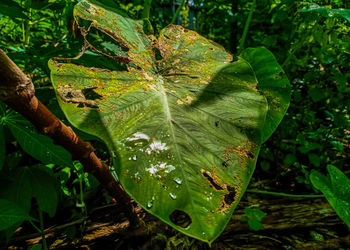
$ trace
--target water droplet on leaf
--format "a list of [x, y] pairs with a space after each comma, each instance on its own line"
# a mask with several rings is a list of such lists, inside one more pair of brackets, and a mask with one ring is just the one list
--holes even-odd
[[182, 184], [182, 180], [179, 178], [177, 178], [173, 180], [175, 181], [175, 182], [180, 185]]
[[153, 204], [153, 199], [149, 201], [147, 205], [147, 208], [152, 208]]

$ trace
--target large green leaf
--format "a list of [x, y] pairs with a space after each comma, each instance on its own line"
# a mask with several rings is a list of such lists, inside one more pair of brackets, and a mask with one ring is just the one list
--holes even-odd
[[257, 86], [258, 90], [262, 92], [266, 98], [268, 103], [268, 110], [264, 127], [262, 131], [263, 142], [269, 138], [275, 130], [283, 118], [288, 108], [291, 97], [291, 86], [283, 70], [271, 52], [265, 48], [249, 48], [244, 50], [241, 54], [242, 57], [249, 62], [255, 73], [258, 82]]
[[125, 190], [144, 208], [181, 232], [204, 241], [211, 242], [222, 232], [244, 192], [252, 174], [263, 137], [263, 132], [268, 105], [265, 96], [256, 88], [257, 82], [251, 66], [242, 57], [233, 62], [232, 57], [219, 45], [191, 31], [175, 25], [171, 25], [162, 30], [158, 38], [143, 33], [142, 22], [132, 20], [109, 11], [83, 0], [74, 9], [76, 20], [91, 21], [83, 34], [95, 28], [110, 36], [118, 45], [127, 49], [127, 58], [121, 58], [127, 65], [127, 71], [115, 71], [78, 65], [75, 60], [65, 61], [57, 59], [50, 61], [51, 78], [62, 109], [71, 123], [75, 126], [104, 140], [115, 159], [114, 169]]
[[324, 194], [326, 198], [338, 215], [350, 229], [350, 179], [341, 171], [336, 167], [331, 165], [327, 167], [329, 173], [329, 177], [327, 177], [315, 170], [311, 172], [310, 179], [314, 187], [320, 190]]
[[34, 129], [32, 125], [20, 115], [18, 113], [10, 112], [5, 116], [4, 122], [10, 129], [13, 135], [19, 143], [23, 149], [25, 151], [32, 156], [46, 164], [52, 163], [63, 166], [72, 166], [72, 162], [70, 153], [60, 146], [54, 144], [52, 140], [46, 136], [38, 134]]
[[15, 224], [18, 222], [26, 220], [32, 220], [32, 218], [20, 207], [15, 203], [8, 200], [0, 199], [0, 230], [2, 230], [6, 229]]

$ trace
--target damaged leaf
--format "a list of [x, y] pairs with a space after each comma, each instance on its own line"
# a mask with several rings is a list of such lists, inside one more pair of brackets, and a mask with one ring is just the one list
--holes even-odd
[[[232, 62], [232, 56], [219, 45], [194, 32], [175, 25], [170, 25], [162, 30], [158, 38], [144, 33], [142, 22], [129, 19], [85, 1], [81, 1], [74, 10], [76, 20], [90, 21], [89, 27], [81, 28], [87, 41], [90, 29], [96, 29], [108, 35], [126, 54], [120, 56], [117, 51], [113, 58], [126, 66], [126, 70], [110, 70], [77, 65], [75, 58], [68, 61], [56, 59], [50, 61], [51, 77], [62, 109], [71, 123], [80, 129], [101, 138], [107, 145], [114, 159], [114, 169], [124, 189], [145, 209], [178, 230], [188, 235], [206, 242], [211, 242], [220, 235], [232, 214], [247, 186], [254, 169], [261, 143], [265, 138], [264, 134], [266, 113], [269, 109], [264, 92], [257, 89], [257, 81], [251, 65], [241, 58]], [[90, 42], [86, 41], [85, 53], [91, 50], [96, 53]], [[272, 61], [274, 67], [278, 63]]]

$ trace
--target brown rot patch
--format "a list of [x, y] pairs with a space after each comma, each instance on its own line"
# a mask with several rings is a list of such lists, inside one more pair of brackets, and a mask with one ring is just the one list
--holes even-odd
[[226, 149], [223, 156], [226, 162], [232, 161], [233, 159], [237, 159], [237, 160], [240, 165], [244, 165], [247, 161], [254, 160], [255, 158], [254, 152], [256, 151], [256, 146], [257, 145], [252, 142], [248, 141], [240, 146], [233, 146], [235, 147], [226, 146]]
[[229, 155], [230, 153], [234, 153], [240, 155], [238, 156], [242, 156], [250, 160], [254, 159], [254, 156], [252, 152], [248, 151], [245, 147], [237, 146], [238, 147], [234, 147], [232, 148], [226, 147], [225, 155]]
[[57, 88], [57, 92], [60, 98], [65, 102], [72, 103], [76, 103], [77, 107], [81, 107], [98, 108], [98, 104], [94, 101], [102, 98], [102, 96], [93, 91], [97, 88], [95, 87], [91, 87], [83, 89], [78, 89], [74, 88], [69, 85], [63, 85], [65, 86], [60, 86]]
[[192, 219], [191, 218], [186, 212], [179, 210], [174, 210], [169, 216], [170, 220], [176, 225], [183, 228], [187, 228], [192, 223]]
[[212, 187], [216, 190], [224, 190], [224, 188], [218, 184], [216, 179], [217, 179], [215, 175], [214, 177], [210, 172], [206, 171], [203, 169], [201, 170], [203, 177], [205, 177], [206, 178], [210, 185]]

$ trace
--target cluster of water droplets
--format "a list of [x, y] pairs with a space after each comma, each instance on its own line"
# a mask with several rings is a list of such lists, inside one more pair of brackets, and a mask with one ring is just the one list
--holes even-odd
[[[172, 159], [171, 153], [166, 151], [170, 148], [168, 148], [167, 144], [158, 139], [152, 138], [148, 135], [140, 132], [136, 132], [123, 140], [119, 141], [119, 150], [124, 150], [136, 153], [127, 158], [130, 161], [136, 161], [140, 159], [146, 159], [143, 157], [147, 157], [149, 165], [144, 168], [145, 172], [149, 174], [149, 176], [157, 178], [159, 180], [164, 180], [164, 177], [176, 169], [176, 167], [167, 161]], [[182, 179], [178, 177], [173, 178], [175, 189], [179, 188], [182, 184]], [[137, 171], [131, 177], [138, 182], [142, 181], [141, 180], [141, 172]], [[177, 196], [173, 189], [167, 192], [172, 200], [176, 200]], [[154, 196], [147, 203], [147, 208], [153, 208]], [[164, 190], [168, 190], [168, 186], [162, 183]], [[171, 135], [167, 135], [168, 138]]]
[[146, 169], [150, 174], [152, 176], [162, 177], [158, 174], [164, 173], [167, 174], [175, 170], [176, 168], [172, 165], [168, 165], [167, 163], [161, 162], [163, 163], [151, 164], [151, 167]]
[[152, 142], [146, 150], [145, 149], [146, 154], [151, 155], [153, 152], [158, 153], [159, 153], [168, 149], [168, 148], [165, 143], [163, 143], [159, 141], [156, 141]]
[[207, 191], [203, 192], [205, 193], [206, 199], [208, 201], [210, 201], [212, 199], [213, 193], [213, 192], [208, 193]]

